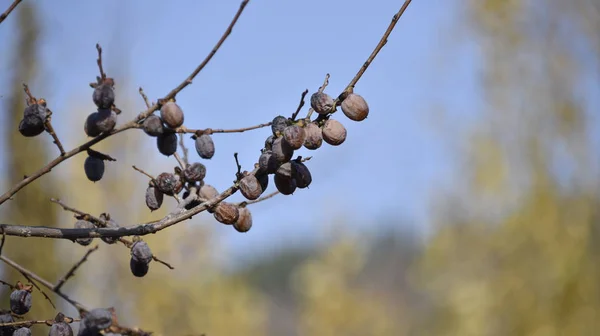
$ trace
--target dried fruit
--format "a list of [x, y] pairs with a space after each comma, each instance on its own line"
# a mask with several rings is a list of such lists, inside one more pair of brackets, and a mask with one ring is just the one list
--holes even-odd
[[306, 134], [304, 142], [304, 147], [310, 150], [315, 150], [321, 147], [323, 141], [323, 137], [321, 128], [317, 124], [313, 123], [309, 123], [305, 126], [304, 130]]
[[252, 216], [250, 210], [246, 207], [241, 207], [243, 208], [239, 208], [239, 217], [237, 221], [233, 224], [234, 228], [239, 232], [243, 233], [248, 231], [251, 229], [252, 225]]
[[149, 269], [149, 264], [138, 262], [131, 258], [130, 261], [130, 270], [134, 276], [138, 277], [142, 277], [146, 275], [148, 273]]
[[310, 100], [311, 106], [317, 113], [322, 114], [328, 114], [333, 110], [334, 106], [334, 101], [332, 97], [325, 93], [321, 92], [317, 92], [312, 95]]
[[[110, 218], [110, 216], [104, 213], [99, 216], [100, 219], [104, 220], [106, 224], [106, 228], [118, 228], [119, 226], [117, 222]], [[118, 241], [118, 237], [101, 237], [101, 240], [108, 244], [113, 244], [117, 242]]]
[[[89, 229], [96, 228], [94, 224], [88, 221], [84, 220], [78, 220], [77, 222], [76, 220], [74, 227], [78, 229]], [[93, 239], [94, 238], [79, 238], [75, 240], [76, 242], [77, 243], [83, 246], [86, 246], [92, 243]]]
[[265, 172], [269, 174], [273, 174], [277, 170], [278, 164], [277, 160], [276, 159], [273, 155], [272, 151], [268, 150], [263, 152], [259, 158], [259, 167], [260, 171]]
[[206, 166], [201, 163], [194, 163], [192, 164], [187, 166], [183, 172], [184, 178], [189, 182], [196, 182], [201, 181], [205, 178], [206, 174]]
[[291, 195], [295, 191], [297, 187], [296, 182], [293, 178], [289, 178], [283, 175], [277, 174], [276, 173], [274, 179], [275, 185], [276, 187], [279, 192], [284, 195]]
[[346, 140], [347, 132], [344, 126], [338, 121], [333, 119], [328, 119], [324, 124], [322, 131], [323, 138], [325, 142], [333, 146], [337, 146], [342, 144]]
[[44, 124], [47, 116], [47, 111], [46, 107], [41, 104], [33, 104], [26, 107], [24, 111], [24, 116], [19, 125], [19, 131], [23, 136], [28, 137], [33, 137], [38, 135], [44, 132], [45, 128]]
[[84, 163], [84, 170], [87, 177], [90, 181], [95, 182], [100, 181], [103, 176], [105, 169], [105, 165], [103, 160], [97, 157], [92, 156], [88, 156]]
[[149, 264], [152, 260], [152, 253], [147, 243], [141, 240], [138, 240], [132, 245], [131, 250], [130, 269], [133, 275], [137, 277], [142, 277], [146, 275], [149, 269]]
[[215, 219], [221, 223], [229, 225], [234, 224], [238, 220], [239, 216], [239, 211], [237, 206], [233, 204], [225, 202], [221, 202], [216, 206], [214, 214]]
[[206, 200], [210, 200], [218, 196], [220, 194], [219, 193], [213, 186], [206, 184], [200, 188], [198, 193], [199, 197]]
[[312, 181], [312, 177], [310, 172], [308, 168], [302, 163], [300, 159], [291, 161], [292, 171], [292, 176], [296, 182], [297, 188], [305, 188], [310, 185]]
[[277, 134], [283, 134], [284, 129], [288, 126], [291, 125], [291, 121], [289, 119], [281, 115], [276, 117], [272, 120], [271, 129], [274, 136], [280, 136]]
[[101, 109], [109, 109], [114, 103], [115, 99], [115, 95], [112, 83], [107, 82], [99, 85], [94, 89], [93, 96], [93, 100], [97, 107]]
[[31, 336], [32, 334], [30, 329], [26, 327], [22, 327], [18, 329], [13, 333], [13, 336]]
[[176, 134], [172, 132], [168, 132], [157, 136], [157, 147], [160, 153], [166, 156], [170, 156], [177, 152], [177, 138]]
[[[69, 324], [64, 321], [65, 315], [59, 312], [54, 319], [54, 322], [50, 329], [49, 336], [73, 336], [74, 334], [72, 329]], [[89, 333], [82, 333], [82, 327], [80, 327], [79, 335], [92, 335]]]
[[291, 148], [295, 150], [301, 148], [304, 143], [306, 134], [304, 129], [297, 125], [292, 125], [285, 128], [283, 132], [283, 138]]
[[209, 134], [203, 134], [195, 138], [195, 148], [199, 156], [204, 159], [211, 159], [214, 155], [215, 151], [215, 147], [212, 138]]
[[291, 162], [286, 162], [279, 167], [276, 173], [276, 175], [282, 176], [289, 179], [293, 178], [293, 167]]
[[261, 186], [262, 192], [266, 191], [269, 181], [268, 175], [266, 173], [260, 174], [262, 173], [258, 173], [255, 175]]
[[183, 189], [183, 184], [179, 175], [174, 174], [165, 172], [156, 177], [156, 186], [159, 191], [167, 195], [172, 196], [179, 193]]
[[[5, 310], [1, 310], [0, 313], [0, 323], [10, 323], [14, 322], [14, 319], [10, 312], [10, 311]], [[13, 335], [15, 328], [11, 326], [6, 326], [4, 327], [0, 327], [0, 336], [6, 336]]]
[[354, 121], [361, 121], [368, 117], [369, 112], [369, 108], [366, 102], [363, 97], [357, 94], [351, 93], [342, 101], [341, 108], [344, 114], [350, 119]]
[[283, 163], [289, 161], [292, 157], [295, 151], [290, 147], [288, 143], [281, 138], [277, 138], [274, 142], [272, 148], [272, 154], [275, 159], [278, 163]]
[[[197, 199], [191, 201], [183, 207], [187, 210], [188, 210], [192, 209], [201, 204], [201, 203], [202, 202]], [[190, 196], [190, 192], [186, 190], [183, 195], [183, 199], [185, 200]]]
[[10, 298], [10, 308], [12, 312], [18, 315], [22, 315], [28, 313], [32, 306], [32, 296], [30, 290], [22, 289], [16, 289], [11, 293]]
[[243, 196], [249, 200], [254, 200], [258, 198], [262, 194], [263, 190], [257, 178], [254, 175], [250, 174], [241, 179], [239, 182], [239, 189]]
[[163, 197], [164, 199], [163, 193], [159, 191], [156, 187], [152, 186], [148, 186], [145, 196], [145, 201], [148, 208], [152, 211], [154, 211], [160, 208], [163, 202]]
[[99, 109], [95, 118], [94, 119], [96, 126], [97, 130], [101, 132], [109, 132], [114, 129], [116, 124], [117, 114], [109, 109]]
[[98, 116], [98, 112], [94, 112], [87, 116], [85, 123], [84, 124], [84, 132], [90, 137], [95, 137], [101, 134], [101, 132], [98, 128], [97, 123]]
[[112, 313], [109, 309], [97, 308], [88, 312], [83, 319], [82, 322], [87, 328], [91, 330], [95, 330], [99, 331], [108, 328], [112, 325]]
[[143, 128], [144, 132], [150, 136], [151, 136], [155, 137], [163, 134], [164, 132], [164, 126], [162, 121], [159, 116], [154, 115], [150, 115], [144, 120], [143, 124]]
[[270, 150], [272, 149], [272, 145], [275, 139], [275, 137], [274, 135], [270, 135], [265, 141], [264, 149], [266, 150]]
[[181, 126], [184, 122], [184, 114], [180, 107], [174, 102], [168, 102], [163, 104], [161, 108], [160, 113], [161, 118], [165, 125], [173, 129]]

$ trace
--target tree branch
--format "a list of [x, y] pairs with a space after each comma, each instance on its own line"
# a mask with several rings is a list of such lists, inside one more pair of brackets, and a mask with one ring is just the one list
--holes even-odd
[[16, 7], [20, 4], [22, 0], [15, 0], [4, 13], [0, 14], [0, 25]]

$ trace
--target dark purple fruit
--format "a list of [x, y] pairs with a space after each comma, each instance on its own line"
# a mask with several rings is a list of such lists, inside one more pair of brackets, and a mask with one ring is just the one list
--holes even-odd
[[308, 123], [304, 129], [306, 134], [304, 142], [304, 147], [310, 150], [315, 150], [321, 147], [323, 141], [323, 137], [321, 128], [314, 123]]
[[28, 137], [33, 137], [38, 135], [45, 131], [45, 122], [47, 115], [47, 108], [40, 104], [33, 104], [26, 107], [24, 111], [24, 115], [22, 119], [19, 124], [19, 131], [23, 136]]
[[116, 124], [117, 114], [109, 109], [99, 109], [96, 116], [94, 120], [96, 124], [96, 128], [101, 132], [109, 132], [115, 128]]
[[214, 155], [215, 151], [215, 147], [212, 138], [209, 134], [203, 134], [198, 137], [196, 137], [195, 142], [195, 148], [199, 156], [204, 159], [211, 159]]
[[357, 94], [351, 93], [342, 101], [341, 108], [344, 114], [350, 119], [354, 121], [361, 121], [368, 117], [369, 112], [369, 108], [364, 98]]
[[228, 225], [232, 225], [238, 220], [239, 216], [239, 211], [237, 206], [233, 204], [225, 202], [221, 202], [216, 206], [214, 214], [215, 219], [221, 223]]
[[276, 172], [276, 175], [282, 176], [289, 179], [293, 178], [293, 167], [291, 162], [286, 162], [281, 165]]
[[162, 121], [159, 116], [153, 115], [149, 115], [144, 121], [142, 126], [145, 133], [149, 135], [155, 137], [164, 134], [164, 126]]
[[[65, 315], [59, 312], [54, 319], [54, 323], [51, 327], [48, 336], [73, 336], [74, 334], [72, 329], [69, 324], [64, 321]], [[78, 335], [86, 336], [91, 334], [82, 333], [81, 329]]]
[[92, 156], [88, 156], [84, 163], [84, 170], [87, 177], [90, 181], [95, 182], [100, 181], [103, 176], [105, 169], [105, 165], [103, 160], [99, 158]]
[[272, 145], [275, 139], [275, 137], [274, 135], [270, 135], [265, 141], [264, 149], [266, 150], [270, 150], [272, 149]]
[[284, 195], [291, 195], [295, 191], [297, 187], [296, 182], [293, 178], [289, 178], [279, 174], [275, 174], [274, 180], [275, 184], [276, 187], [279, 192]]
[[239, 182], [239, 189], [242, 194], [246, 199], [250, 200], [254, 200], [260, 197], [263, 191], [263, 190], [257, 178], [254, 175], [250, 174], [242, 178]]
[[97, 126], [98, 112], [94, 112], [87, 116], [85, 123], [84, 124], [84, 132], [90, 137], [95, 137], [101, 134], [102, 133]]
[[31, 336], [32, 334], [31, 330], [29, 328], [25, 327], [22, 327], [18, 329], [13, 333], [13, 336]]
[[272, 154], [275, 159], [278, 163], [283, 163], [289, 161], [292, 157], [295, 151], [290, 147], [288, 143], [281, 138], [277, 138], [274, 142], [272, 148]]
[[[14, 319], [9, 310], [1, 310], [0, 313], [0, 323], [10, 323], [14, 322]], [[0, 336], [8, 336], [13, 335], [15, 328], [12, 326], [6, 326], [4, 327], [0, 327]]]
[[97, 107], [101, 109], [110, 109], [114, 103], [115, 99], [115, 95], [113, 87], [110, 83], [104, 83], [99, 85], [94, 89], [93, 96], [93, 100]]
[[[100, 219], [104, 220], [106, 224], [106, 228], [118, 228], [119, 226], [117, 222], [105, 214], [100, 214]], [[118, 241], [118, 237], [101, 237], [101, 240], [108, 244], [113, 244], [117, 242]]]
[[177, 141], [178, 139], [175, 133], [170, 132], [166, 133], [157, 136], [157, 147], [160, 153], [166, 156], [170, 156], [177, 152]]
[[28, 313], [32, 306], [32, 296], [30, 291], [23, 289], [15, 290], [11, 293], [10, 298], [10, 308], [12, 312], [18, 315], [22, 315]]
[[139, 240], [134, 243], [131, 248], [131, 258], [137, 261], [146, 263], [150, 263], [152, 260], [153, 255], [147, 243], [141, 240]]
[[112, 325], [112, 313], [109, 309], [97, 308], [88, 312], [80, 323], [83, 324], [89, 329], [102, 330], [108, 328]]
[[260, 185], [261, 185], [262, 192], [266, 191], [269, 182], [269, 178], [268, 174], [264, 173], [257, 173], [256, 176], [257, 180], [258, 180]]
[[303, 128], [297, 125], [292, 125], [285, 128], [283, 132], [283, 138], [291, 148], [295, 150], [301, 148], [305, 140], [306, 134]]
[[174, 102], [168, 102], [163, 104], [160, 111], [160, 115], [162, 120], [167, 127], [174, 129], [183, 125], [184, 121], [184, 114], [180, 107]]
[[291, 125], [291, 121], [287, 118], [283, 116], [277, 116], [272, 120], [271, 129], [274, 136], [278, 136], [282, 134], [284, 130], [287, 126]]
[[239, 215], [238, 219], [233, 225], [233, 226], [237, 231], [242, 233], [246, 232], [250, 230], [252, 226], [252, 216], [250, 210], [246, 207], [242, 207], [244, 208], [239, 208]]
[[308, 187], [312, 181], [312, 177], [310, 172], [306, 165], [299, 160], [291, 161], [292, 169], [292, 176], [296, 182], [297, 187], [302, 189]]
[[183, 189], [183, 184], [179, 176], [171, 173], [166, 172], [160, 174], [156, 179], [156, 186], [160, 192], [167, 195], [172, 196], [179, 193]]
[[[76, 220], [74, 227], [78, 229], [89, 229], [96, 228], [94, 224], [88, 221], [84, 220], [78, 220], [77, 222]], [[87, 246], [92, 243], [93, 239], [94, 238], [79, 238], [74, 241], [82, 246]]]
[[152, 211], [158, 210], [161, 206], [163, 202], [163, 197], [164, 199], [163, 193], [159, 191], [156, 187], [152, 186], [148, 186], [145, 196], [145, 201], [148, 208]]
[[338, 121], [333, 119], [328, 119], [324, 124], [322, 131], [323, 138], [325, 142], [333, 146], [337, 146], [342, 144], [346, 140], [347, 132], [344, 126]]
[[275, 157], [272, 152], [273, 151], [268, 150], [263, 152], [259, 158], [259, 167], [260, 171], [265, 172], [269, 174], [273, 174], [277, 170], [278, 164], [278, 163]]
[[206, 175], [206, 166], [201, 163], [194, 163], [192, 164], [187, 166], [183, 172], [184, 178], [189, 182], [198, 182], [204, 179]]
[[317, 92], [312, 94], [310, 100], [311, 106], [317, 113], [322, 114], [327, 114], [333, 111], [334, 105], [334, 101], [332, 97], [325, 93], [321, 92]]
[[142, 277], [146, 275], [148, 273], [149, 269], [149, 264], [137, 261], [135, 261], [132, 257], [130, 260], [130, 270], [134, 276], [138, 277]]

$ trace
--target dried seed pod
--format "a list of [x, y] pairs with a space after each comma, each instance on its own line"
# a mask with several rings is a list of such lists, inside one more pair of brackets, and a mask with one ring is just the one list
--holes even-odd
[[231, 203], [225, 202], [221, 202], [216, 206], [214, 214], [214, 218], [220, 223], [229, 225], [234, 224], [238, 220], [239, 216], [239, 211], [237, 206]]
[[252, 216], [250, 210], [246, 207], [241, 207], [243, 208], [239, 208], [239, 217], [237, 221], [233, 224], [233, 226], [237, 231], [242, 233], [246, 232], [250, 230], [252, 226]]
[[[0, 313], [0, 323], [10, 323], [14, 322], [14, 319], [9, 310], [1, 310]], [[13, 326], [3, 326], [5, 327], [0, 327], [0, 335], [13, 335], [13, 333], [15, 329]]]
[[112, 320], [113, 318], [112, 313], [109, 309], [97, 308], [88, 312], [85, 316], [81, 322], [90, 330], [95, 330], [99, 331], [108, 328], [112, 325]]
[[272, 145], [275, 139], [275, 137], [274, 135], [270, 135], [265, 141], [264, 149], [266, 150], [270, 150], [272, 149]]
[[289, 161], [292, 157], [295, 151], [290, 147], [288, 143], [281, 138], [277, 138], [274, 142], [272, 148], [272, 154], [275, 159], [278, 163], [283, 163]]
[[297, 187], [302, 189], [308, 187], [312, 181], [312, 177], [310, 172], [308, 168], [302, 163], [300, 159], [291, 161], [292, 171], [292, 176], [296, 182]]
[[164, 134], [164, 126], [162, 121], [159, 116], [154, 115], [150, 115], [144, 120], [143, 124], [143, 128], [144, 132], [150, 136], [156, 137], [157, 136]]
[[315, 150], [321, 147], [323, 141], [323, 137], [321, 128], [317, 124], [313, 123], [308, 123], [304, 129], [306, 134], [304, 142], [304, 147], [310, 150]]
[[283, 175], [277, 174], [275, 174], [274, 179], [275, 185], [277, 189], [281, 194], [285, 195], [289, 195], [293, 194], [297, 187], [296, 182], [293, 178], [289, 178]]
[[47, 116], [47, 111], [46, 107], [41, 104], [33, 104], [28, 106], [24, 110], [24, 116], [19, 125], [19, 131], [23, 136], [28, 137], [33, 137], [38, 135], [45, 131], [45, 120]]
[[293, 178], [293, 167], [291, 162], [285, 162], [287, 163], [283, 163], [278, 169], [276, 173], [276, 175], [279, 175], [289, 179]]
[[115, 99], [115, 95], [112, 83], [104, 83], [99, 85], [94, 89], [93, 96], [93, 100], [97, 107], [103, 109], [109, 109], [114, 103]]
[[203, 134], [198, 137], [196, 137], [195, 142], [195, 148], [199, 156], [204, 159], [211, 159], [214, 155], [215, 151], [215, 147], [212, 138], [209, 134]]
[[[94, 224], [88, 221], [84, 220], [78, 220], [77, 222], [76, 220], [74, 227], [78, 229], [89, 229], [96, 228]], [[87, 246], [92, 243], [93, 239], [94, 238], [79, 238], [75, 240], [79, 245], [83, 246]]]
[[157, 176], [155, 181], [156, 186], [160, 192], [169, 196], [172, 196], [179, 193], [183, 187], [183, 184], [179, 176], [168, 172], [164, 172]]
[[12, 312], [18, 315], [22, 315], [28, 313], [32, 306], [32, 296], [30, 291], [23, 289], [17, 289], [12, 292], [10, 296], [10, 308]]
[[87, 177], [90, 181], [95, 182], [100, 181], [103, 176], [105, 169], [105, 165], [103, 160], [99, 158], [91, 156], [88, 156], [84, 163], [84, 170]]
[[344, 126], [338, 121], [333, 119], [328, 119], [324, 124], [322, 131], [323, 138], [325, 142], [333, 146], [337, 146], [342, 144], [346, 140], [347, 132]]
[[246, 199], [250, 200], [254, 200], [260, 197], [263, 191], [263, 190], [257, 178], [254, 175], [250, 174], [242, 178], [239, 182], [239, 189], [242, 194]]
[[189, 182], [196, 182], [200, 181], [204, 179], [206, 175], [206, 169], [205, 165], [202, 164], [197, 162], [187, 166], [184, 170], [183, 173], [185, 179]]
[[161, 108], [160, 113], [161, 118], [165, 125], [173, 129], [181, 126], [184, 122], [184, 114], [180, 107], [174, 102], [168, 102], [163, 104]]
[[[119, 227], [118, 223], [107, 215], [103, 213], [104, 214], [99, 215], [100, 219], [104, 220], [106, 224], [106, 228], [117, 228]], [[101, 240], [108, 244], [113, 244], [117, 242], [118, 241], [118, 237], [101, 237]]]
[[142, 277], [146, 275], [148, 273], [149, 269], [149, 265], [150, 264], [137, 261], [135, 261], [132, 257], [130, 260], [130, 270], [133, 275], [137, 277]]
[[327, 114], [333, 111], [334, 105], [334, 101], [332, 97], [325, 93], [321, 92], [317, 92], [312, 94], [310, 100], [311, 106], [317, 113], [322, 114]]
[[212, 185], [206, 184], [201, 187], [200, 188], [198, 193], [199, 197], [203, 199], [210, 200], [218, 196], [220, 194], [219, 193]]
[[[73, 336], [74, 334], [72, 329], [69, 324], [64, 321], [65, 315], [59, 312], [54, 319], [54, 323], [52, 325], [50, 329], [49, 336]], [[80, 326], [80, 331], [78, 335], [86, 336], [91, 334], [89, 333], [84, 333]]]
[[153, 255], [147, 243], [141, 240], [137, 240], [139, 241], [134, 242], [131, 248], [131, 256], [134, 260], [142, 262], [147, 263], [151, 262], [152, 260]]
[[261, 186], [262, 192], [264, 193], [268, 187], [269, 179], [268, 175], [265, 173], [258, 173], [255, 175]]
[[268, 150], [263, 152], [259, 158], [259, 169], [263, 172], [267, 172], [265, 173], [271, 174], [275, 173], [277, 169], [278, 163], [276, 159], [273, 155], [272, 151]]
[[95, 120], [98, 131], [99, 130], [102, 132], [109, 132], [115, 128], [116, 124], [117, 114], [109, 109], [99, 109], [97, 113], [97, 117]]
[[341, 108], [344, 114], [350, 119], [354, 121], [361, 121], [368, 117], [369, 112], [369, 108], [364, 98], [357, 94], [351, 93], [342, 101]]
[[297, 125], [292, 125], [285, 128], [283, 132], [283, 138], [291, 148], [295, 150], [301, 148], [304, 143], [306, 135], [305, 130], [301, 127]]
[[170, 156], [177, 152], [177, 137], [175, 133], [169, 132], [170, 133], [165, 133], [161, 135], [157, 136], [157, 147], [160, 153], [166, 156]]
[[98, 112], [94, 112], [87, 116], [85, 123], [84, 124], [84, 132], [90, 137], [95, 137], [101, 134], [101, 132], [98, 128], [97, 123], [98, 116]]
[[30, 329], [26, 327], [22, 327], [18, 329], [13, 333], [13, 336], [31, 336], [32, 334]]
[[291, 121], [289, 119], [281, 115], [276, 117], [272, 120], [271, 129], [274, 136], [278, 136], [278, 134], [282, 134], [284, 130], [287, 126], [291, 125]]
[[157, 187], [152, 186], [148, 186], [145, 196], [145, 201], [148, 208], [152, 211], [158, 210], [161, 206], [163, 202], [164, 197], [162, 192], [159, 191]]

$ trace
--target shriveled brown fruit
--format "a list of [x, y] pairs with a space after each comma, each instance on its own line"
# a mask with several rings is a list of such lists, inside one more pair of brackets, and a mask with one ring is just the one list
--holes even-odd
[[109, 109], [98, 109], [97, 116], [95, 120], [97, 129], [101, 132], [109, 132], [115, 128], [117, 119], [117, 114], [113, 111]]
[[250, 210], [246, 207], [243, 207], [239, 208], [239, 217], [237, 221], [233, 224], [233, 226], [238, 232], [242, 233], [246, 232], [250, 230], [253, 224], [252, 217]]
[[[198, 196], [203, 199], [208, 200], [210, 200], [218, 196], [219, 192], [213, 186], [208, 184], [203, 184], [205, 185], [201, 186], [198, 192]], [[206, 210], [210, 213], [214, 213], [214, 208], [209, 208]]]
[[369, 108], [364, 98], [357, 94], [351, 93], [344, 99], [341, 105], [341, 108], [344, 114], [350, 119], [354, 121], [361, 121], [367, 118], [369, 112]]
[[271, 150], [265, 150], [261, 155], [259, 158], [259, 168], [261, 172], [264, 172], [268, 174], [272, 174], [276, 172], [278, 165], [278, 163]]
[[254, 175], [250, 174], [242, 178], [239, 182], [239, 189], [242, 194], [246, 199], [250, 200], [254, 200], [260, 197], [263, 191], [261, 186], [257, 178]]
[[170, 173], [164, 172], [166, 173], [162, 173], [156, 177], [156, 186], [160, 192], [170, 196], [177, 194], [182, 190], [183, 186], [181, 179], [178, 175]]
[[280, 166], [276, 172], [276, 175], [279, 175], [288, 178], [292, 178], [293, 176], [293, 167], [291, 162], [286, 162]]
[[289, 195], [293, 194], [297, 187], [296, 182], [293, 178], [289, 178], [283, 175], [277, 174], [275, 174], [274, 179], [275, 185], [277, 189], [281, 194], [285, 195]]
[[305, 188], [310, 185], [312, 181], [312, 177], [310, 172], [308, 168], [301, 160], [295, 160], [291, 161], [290, 160], [292, 176], [296, 182], [297, 188]]
[[160, 116], [165, 125], [170, 128], [174, 129], [183, 125], [184, 121], [184, 114], [180, 107], [174, 102], [168, 102], [163, 104], [160, 111]]
[[283, 132], [283, 138], [291, 148], [295, 150], [301, 148], [304, 143], [305, 138], [306, 134], [304, 129], [297, 125], [292, 125], [285, 128]]
[[287, 118], [281, 115], [276, 117], [272, 120], [271, 127], [271, 129], [274, 136], [278, 136], [278, 134], [281, 134], [287, 126], [291, 125], [291, 121]]
[[321, 128], [316, 124], [311, 122], [307, 124], [304, 128], [305, 134], [306, 132], [304, 143], [304, 147], [310, 150], [315, 150], [321, 147], [323, 141], [323, 137]]
[[199, 156], [204, 159], [210, 159], [214, 156], [215, 150], [215, 146], [212, 137], [208, 134], [203, 134], [198, 137], [195, 137], [195, 148]]
[[238, 206], [231, 203], [225, 202], [221, 202], [216, 206], [214, 214], [214, 218], [221, 223], [229, 225], [233, 224], [237, 221], [239, 217], [239, 213]]
[[190, 165], [189, 165], [184, 169], [183, 174], [184, 178], [189, 182], [197, 182], [201, 181], [205, 178], [206, 174], [206, 166], [201, 163], [197, 162]]
[[330, 113], [333, 109], [334, 105], [334, 101], [332, 97], [325, 93], [321, 92], [317, 92], [312, 95], [310, 100], [311, 106], [317, 113], [322, 114], [326, 114]]
[[272, 154], [278, 163], [283, 163], [288, 161], [293, 157], [294, 151], [285, 140], [281, 137], [274, 140], [272, 147]]
[[338, 121], [333, 119], [328, 119], [324, 124], [322, 130], [323, 140], [327, 143], [333, 146], [337, 146], [342, 144], [346, 140], [347, 132], [344, 126]]
[[147, 187], [145, 198], [146, 204], [148, 208], [152, 211], [154, 211], [160, 208], [163, 202], [163, 197], [164, 199], [163, 193], [158, 190], [159, 189], [151, 185]]

